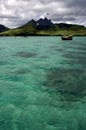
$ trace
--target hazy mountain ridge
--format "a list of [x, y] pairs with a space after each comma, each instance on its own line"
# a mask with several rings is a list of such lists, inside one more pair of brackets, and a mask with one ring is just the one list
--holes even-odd
[[42, 18], [36, 21], [33, 19], [31, 20], [27, 23], [26, 24], [14, 29], [4, 30], [4, 33], [3, 31], [2, 33], [0, 29], [1, 34], [0, 32], [0, 36], [53, 36], [64, 35], [68, 34], [69, 35], [77, 35], [84, 36], [82, 35], [86, 36], [86, 27], [85, 27], [82, 25], [75, 25], [63, 23], [55, 23], [55, 24], [49, 19], [46, 18], [42, 19]]

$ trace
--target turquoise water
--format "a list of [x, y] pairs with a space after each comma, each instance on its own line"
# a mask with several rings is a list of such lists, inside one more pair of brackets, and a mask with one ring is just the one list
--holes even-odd
[[20, 37], [0, 37], [0, 130], [86, 130], [86, 37], [76, 37], [71, 41], [62, 41], [60, 37], [26, 37], [28, 38]]

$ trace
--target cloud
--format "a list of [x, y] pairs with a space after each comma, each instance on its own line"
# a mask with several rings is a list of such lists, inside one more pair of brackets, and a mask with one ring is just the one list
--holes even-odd
[[[62, 22], [78, 24], [82, 24], [86, 26], [86, 8], [86, 0], [57, 0], [39, 0], [1, 0], [0, 3], [1, 6], [0, 11], [0, 24], [3, 24], [9, 27], [17, 27], [23, 24], [24, 24], [30, 20], [33, 19], [37, 20], [38, 19], [41, 17], [45, 17], [46, 16], [52, 19], [53, 22]], [[49, 15], [48, 16], [45, 14], [49, 13]]]

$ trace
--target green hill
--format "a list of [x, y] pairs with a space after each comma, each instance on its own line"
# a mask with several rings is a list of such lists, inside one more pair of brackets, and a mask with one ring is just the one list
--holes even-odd
[[52, 36], [67, 35], [82, 36], [86, 36], [86, 27], [85, 27], [81, 25], [75, 25], [62, 23], [56, 24], [52, 23], [50, 19], [44, 18], [46, 19], [39, 19], [38, 21], [32, 20], [27, 23], [24, 25], [20, 27], [13, 29], [6, 30], [5, 32], [1, 32], [0, 35], [1, 36]]

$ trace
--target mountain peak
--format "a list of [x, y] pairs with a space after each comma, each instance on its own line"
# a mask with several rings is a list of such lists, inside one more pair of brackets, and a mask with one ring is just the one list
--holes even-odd
[[50, 25], [52, 25], [53, 24], [49, 18], [48, 20], [45, 16], [44, 20], [43, 18], [41, 18], [36, 22], [40, 24], [39, 25], [45, 26]]
[[53, 26], [53, 24], [49, 18], [48, 20], [45, 16], [45, 18], [40, 18], [40, 19], [36, 21], [33, 19], [28, 22], [25, 26], [29, 25], [30, 24], [36, 28], [38, 29], [42, 29], [46, 28], [46, 29], [51, 27], [52, 24]]

